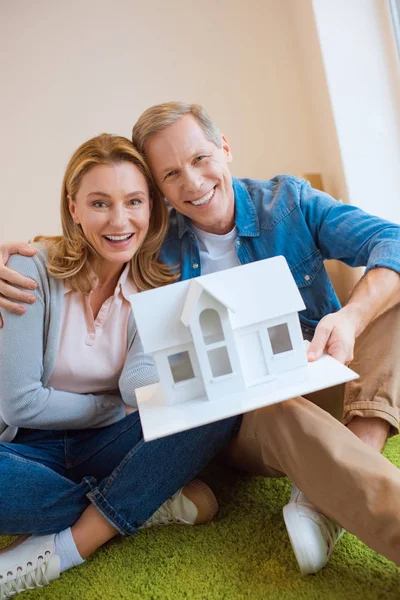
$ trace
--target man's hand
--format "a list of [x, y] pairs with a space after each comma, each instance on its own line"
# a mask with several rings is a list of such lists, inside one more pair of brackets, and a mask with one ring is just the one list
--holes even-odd
[[347, 365], [353, 358], [354, 347], [359, 327], [356, 315], [352, 311], [350, 306], [346, 306], [336, 313], [329, 314], [320, 321], [317, 327], [311, 343], [308, 349], [307, 356], [309, 362], [312, 362], [320, 358], [324, 352], [328, 354], [340, 362]]
[[[36, 249], [30, 247], [26, 244], [17, 242], [5, 244], [0, 246], [0, 308], [4, 309], [17, 314], [21, 315], [25, 313], [25, 307], [10, 300], [11, 299], [26, 303], [33, 303], [35, 300], [35, 296], [18, 289], [13, 286], [18, 286], [30, 290], [36, 289], [37, 285], [35, 281], [25, 277], [6, 267], [7, 262], [12, 254], [19, 254], [25, 256], [32, 256], [36, 254]], [[4, 325], [0, 314], [0, 328]]]
[[319, 359], [324, 351], [346, 365], [353, 359], [353, 352], [356, 339], [370, 323], [384, 313], [400, 303], [400, 276], [396, 271], [383, 267], [376, 267], [367, 272], [361, 279], [354, 289], [346, 306], [337, 312], [327, 315], [319, 322], [307, 354], [309, 362]]

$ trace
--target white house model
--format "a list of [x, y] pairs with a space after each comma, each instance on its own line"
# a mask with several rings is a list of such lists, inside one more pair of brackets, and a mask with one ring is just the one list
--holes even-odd
[[161, 383], [139, 388], [136, 392], [145, 440], [149, 440], [248, 411], [253, 409], [354, 379], [357, 374], [326, 355], [315, 363], [308, 363], [298, 314], [305, 306], [284, 257], [279, 256], [189, 280], [131, 296], [131, 302], [139, 333], [145, 352], [153, 355]]

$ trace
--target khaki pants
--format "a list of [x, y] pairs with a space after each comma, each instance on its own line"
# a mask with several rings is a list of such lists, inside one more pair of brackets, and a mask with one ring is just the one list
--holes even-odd
[[337, 522], [377, 552], [400, 564], [400, 471], [379, 453], [362, 442], [331, 413], [339, 414], [344, 405], [343, 422], [348, 423], [355, 415], [382, 418], [391, 424], [391, 434], [398, 433], [400, 394], [400, 305], [374, 321], [357, 341], [354, 360], [350, 366], [361, 376], [353, 382], [309, 395], [307, 399], [300, 397], [244, 414], [240, 432], [227, 450], [227, 459], [232, 465], [253, 473], [270, 477], [288, 476], [320, 511]]

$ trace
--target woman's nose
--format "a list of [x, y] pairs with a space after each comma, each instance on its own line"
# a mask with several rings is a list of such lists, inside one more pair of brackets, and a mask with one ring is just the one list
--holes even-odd
[[118, 208], [120, 207], [116, 207], [112, 210], [109, 221], [110, 225], [114, 227], [115, 228], [119, 227], [123, 227], [127, 222], [127, 212], [125, 208], [124, 207]]

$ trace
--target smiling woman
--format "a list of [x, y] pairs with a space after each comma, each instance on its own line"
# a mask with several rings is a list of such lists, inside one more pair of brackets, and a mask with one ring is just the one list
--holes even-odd
[[125, 137], [103, 134], [82, 144], [71, 158], [63, 180], [61, 202], [62, 236], [47, 238], [40, 236], [34, 241], [47, 241], [49, 253], [48, 271], [55, 279], [68, 279], [71, 287], [84, 293], [89, 293], [93, 286], [93, 267], [100, 278], [114, 279], [123, 264], [130, 262], [130, 273], [136, 287], [140, 291], [168, 283], [177, 278], [167, 267], [158, 261], [158, 254], [168, 226], [167, 208], [153, 181], [150, 171], [142, 157]]
[[[62, 188], [61, 204], [62, 236], [42, 239], [36, 256], [14, 256], [9, 263], [19, 274], [36, 280], [35, 298], [21, 319], [10, 313], [4, 315], [4, 326], [0, 333], [0, 534], [31, 532], [0, 552], [0, 598], [10, 598], [20, 592], [47, 584], [63, 571], [82, 563], [84, 559], [116, 534], [132, 535], [142, 527], [175, 522], [192, 525], [210, 520], [217, 510], [215, 496], [203, 482], [189, 482], [230, 440], [240, 419], [235, 418], [145, 445], [136, 405], [135, 388], [158, 380], [152, 357], [144, 355], [128, 299], [132, 293], [172, 282], [177, 276], [157, 258], [169, 221], [164, 199], [154, 186], [147, 164], [128, 139], [106, 133], [84, 143], [73, 155], [67, 167]], [[9, 490], [13, 490], [13, 503], [8, 502]]]

